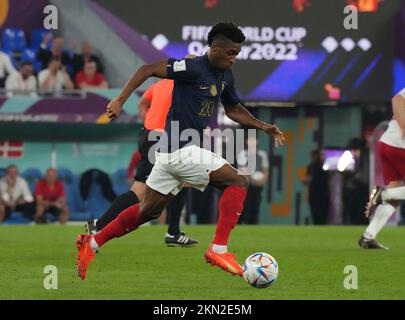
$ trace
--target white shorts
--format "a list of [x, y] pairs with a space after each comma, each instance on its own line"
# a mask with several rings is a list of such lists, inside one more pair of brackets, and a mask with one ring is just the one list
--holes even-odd
[[209, 173], [218, 169], [228, 163], [225, 159], [208, 150], [195, 146], [188, 146], [171, 153], [166, 153], [156, 152], [156, 162], [146, 182], [149, 187], [154, 190], [165, 195], [170, 193], [174, 195], [178, 194], [183, 187], [184, 183], [188, 184], [192, 187], [203, 192], [209, 183]]

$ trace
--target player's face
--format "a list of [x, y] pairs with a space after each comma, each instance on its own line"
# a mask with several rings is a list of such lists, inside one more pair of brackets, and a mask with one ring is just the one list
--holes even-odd
[[224, 43], [218, 44], [213, 47], [213, 51], [215, 59], [214, 58], [215, 63], [215, 67], [220, 70], [225, 70], [228, 68], [232, 67], [232, 65], [236, 63], [236, 58], [239, 53], [241, 50], [241, 44], [235, 43], [230, 41]]

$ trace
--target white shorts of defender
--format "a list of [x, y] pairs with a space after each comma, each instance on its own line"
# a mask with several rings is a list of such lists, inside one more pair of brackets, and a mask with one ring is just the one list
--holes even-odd
[[209, 183], [209, 173], [218, 169], [228, 163], [225, 159], [210, 151], [196, 146], [188, 146], [171, 153], [166, 153], [156, 152], [156, 162], [146, 182], [149, 187], [154, 190], [165, 195], [170, 193], [174, 195], [179, 194], [185, 182], [192, 187], [203, 192]]

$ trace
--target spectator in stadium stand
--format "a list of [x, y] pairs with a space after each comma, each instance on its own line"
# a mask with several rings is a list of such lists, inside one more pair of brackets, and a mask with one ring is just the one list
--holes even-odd
[[353, 171], [344, 172], [343, 201], [345, 210], [344, 211], [344, 223], [351, 225], [361, 225], [368, 224], [368, 219], [363, 215], [358, 213], [363, 211], [366, 206], [369, 199], [369, 152], [366, 140], [362, 138], [351, 138], [346, 148], [351, 151], [355, 162], [355, 166]]
[[9, 218], [11, 213], [12, 212], [17, 211], [21, 212], [28, 218], [32, 218], [34, 211], [34, 199], [30, 191], [28, 184], [26, 180], [19, 176], [18, 168], [14, 165], [9, 165], [6, 170], [6, 176], [0, 179], [0, 223]]
[[82, 44], [82, 50], [80, 54], [76, 53], [74, 54], [72, 63], [74, 75], [78, 74], [81, 70], [82, 71], [84, 66], [86, 62], [93, 61], [96, 63], [97, 67], [97, 72], [102, 74], [104, 73], [104, 69], [99, 57], [93, 53], [92, 52], [92, 46], [90, 42], [85, 40]]
[[9, 56], [7, 54], [0, 51], [0, 88], [4, 88], [5, 83], [7, 76], [16, 72], [18, 71], [14, 68], [14, 67]]
[[18, 94], [33, 94], [37, 88], [37, 80], [33, 73], [33, 66], [30, 61], [26, 61], [21, 64], [20, 70], [9, 75], [7, 78], [5, 86], [6, 90], [11, 91], [10, 94], [11, 96], [14, 92]]
[[246, 198], [243, 212], [239, 220], [240, 223], [251, 224], [258, 224], [259, 218], [260, 203], [261, 203], [263, 187], [267, 183], [269, 174], [269, 166], [267, 154], [264, 150], [258, 150], [258, 140], [254, 137], [250, 137], [246, 140], [247, 150], [242, 150], [237, 157], [238, 169], [249, 177], [250, 184]]
[[313, 224], [318, 225], [323, 225], [327, 223], [329, 208], [329, 194], [328, 173], [323, 170], [323, 159], [322, 152], [318, 149], [311, 151], [310, 158], [311, 156], [311, 163], [307, 167], [306, 176], [303, 182], [308, 186], [308, 193], [310, 208]]
[[74, 89], [74, 85], [69, 76], [62, 65], [60, 60], [56, 59], [52, 59], [49, 63], [48, 68], [42, 71], [38, 74], [39, 88], [44, 91], [49, 92], [57, 92], [63, 89], [70, 89], [68, 90]]
[[76, 75], [76, 87], [83, 90], [96, 88], [100, 89], [104, 89], [108, 88], [108, 84], [105, 78], [101, 73], [97, 72], [97, 67], [95, 61], [87, 61], [84, 65], [83, 70]]
[[53, 168], [49, 168], [46, 173], [44, 178], [38, 181], [35, 188], [36, 206], [36, 213], [33, 219], [38, 223], [42, 223], [46, 222], [45, 213], [50, 213], [56, 217], [58, 217], [59, 222], [62, 224], [66, 223], [69, 217], [69, 212], [65, 197], [64, 186], [62, 182], [58, 178], [57, 174], [57, 170]]
[[52, 48], [48, 50], [48, 43], [52, 40], [53, 34], [49, 32], [43, 39], [42, 43], [41, 43], [39, 51], [37, 53], [37, 58], [42, 64], [42, 68], [46, 68], [51, 60], [56, 59], [60, 60], [63, 66], [67, 67], [72, 64], [72, 59], [68, 52], [64, 51], [64, 38], [60, 36], [55, 36], [53, 40]]

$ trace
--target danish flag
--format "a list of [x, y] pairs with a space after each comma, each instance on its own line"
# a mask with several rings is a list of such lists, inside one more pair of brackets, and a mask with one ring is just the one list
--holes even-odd
[[23, 156], [24, 146], [23, 142], [21, 141], [0, 141], [0, 158], [19, 158]]

